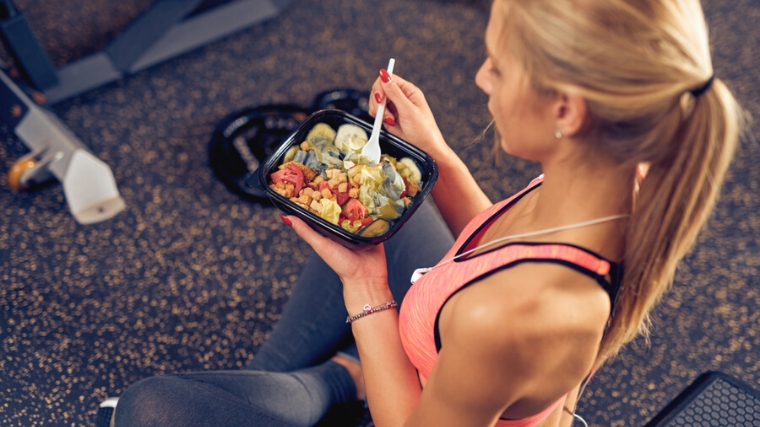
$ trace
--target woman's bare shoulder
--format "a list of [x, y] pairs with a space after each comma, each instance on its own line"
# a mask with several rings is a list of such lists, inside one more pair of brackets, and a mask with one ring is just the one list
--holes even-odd
[[445, 306], [441, 316], [440, 325], [442, 345], [446, 346], [447, 340], [480, 352], [485, 360], [493, 360], [495, 370], [508, 361], [508, 370], [519, 366], [520, 373], [545, 389], [548, 394], [554, 393], [544, 385], [553, 383], [559, 389], [570, 389], [588, 374], [595, 359], [609, 312], [610, 304], [606, 292], [592, 279], [567, 267], [551, 264], [526, 263], [494, 274], [456, 294]]

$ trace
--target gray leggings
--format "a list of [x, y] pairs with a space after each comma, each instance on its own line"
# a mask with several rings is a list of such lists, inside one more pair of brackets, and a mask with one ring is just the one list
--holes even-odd
[[[356, 390], [352, 378], [343, 367], [329, 360], [338, 350], [357, 355], [350, 328], [345, 322], [347, 314], [342, 297], [342, 286], [338, 277], [318, 256], [312, 255], [303, 270], [277, 324], [252, 361], [242, 370], [213, 371], [145, 378], [130, 386], [119, 399], [115, 418], [117, 427], [148, 426], [262, 426], [314, 426], [333, 406], [355, 400]], [[409, 286], [409, 279], [416, 268], [434, 266], [454, 243], [451, 234], [439, 215], [426, 202], [412, 217], [397, 235], [385, 242], [390, 287], [396, 300], [401, 302]]]

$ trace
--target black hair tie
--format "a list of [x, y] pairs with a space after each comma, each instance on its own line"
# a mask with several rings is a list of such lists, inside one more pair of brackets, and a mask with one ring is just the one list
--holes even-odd
[[704, 93], [711, 87], [715, 77], [714, 73], [703, 85], [697, 88], [690, 91], [690, 92], [695, 98], [700, 96]]

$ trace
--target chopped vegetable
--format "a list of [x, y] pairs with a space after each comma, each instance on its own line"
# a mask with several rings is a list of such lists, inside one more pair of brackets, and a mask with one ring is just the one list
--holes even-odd
[[321, 198], [320, 202], [323, 208], [321, 215], [322, 218], [332, 223], [337, 225], [338, 223], [341, 210], [340, 206], [336, 202], [326, 198]]
[[294, 195], [298, 195], [305, 182], [304, 173], [292, 162], [291, 162], [284, 165], [276, 172], [271, 175], [272, 182], [276, 184], [281, 183], [294, 185]]
[[359, 153], [367, 142], [368, 138], [366, 131], [357, 125], [349, 124], [343, 124], [338, 129], [334, 144], [340, 151], [346, 155], [353, 153]]
[[382, 235], [386, 233], [390, 228], [390, 223], [387, 221], [382, 219], [378, 219], [368, 226], [361, 230], [358, 234], [364, 237], [377, 237]]
[[356, 199], [352, 197], [346, 204], [342, 212], [341, 211], [341, 216], [352, 222], [362, 220], [368, 218], [368, 211], [366, 207], [360, 202]]
[[398, 160], [384, 153], [379, 164], [359, 155], [367, 140], [367, 133], [361, 127], [351, 124], [340, 125], [337, 132], [324, 122], [314, 126], [300, 144], [293, 145], [286, 153], [285, 160], [278, 170], [270, 175], [271, 187], [277, 192], [303, 208], [348, 231], [366, 237], [378, 237], [390, 230], [391, 222], [400, 217], [422, 186], [420, 169], [414, 160], [408, 157]]
[[299, 146], [293, 146], [287, 151], [283, 160], [283, 163], [287, 163], [293, 160], [296, 154], [299, 150]]
[[419, 184], [421, 180], [421, 173], [419, 168], [414, 160], [408, 157], [399, 160], [397, 164], [397, 168], [400, 174], [404, 177], [410, 182], [417, 184]]

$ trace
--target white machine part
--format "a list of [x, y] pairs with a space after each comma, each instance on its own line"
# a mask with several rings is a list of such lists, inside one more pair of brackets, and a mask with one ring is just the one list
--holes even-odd
[[110, 219], [124, 209], [126, 205], [119, 192], [110, 167], [91, 154], [80, 140], [53, 114], [34, 103], [8, 77], [4, 72], [0, 71], [0, 79], [27, 108], [26, 113], [14, 129], [15, 133], [32, 151], [17, 161], [11, 169], [8, 178], [9, 185], [18, 189], [30, 188], [34, 183], [44, 182], [53, 176], [62, 182], [67, 203], [72, 214], [79, 223], [88, 224]]

